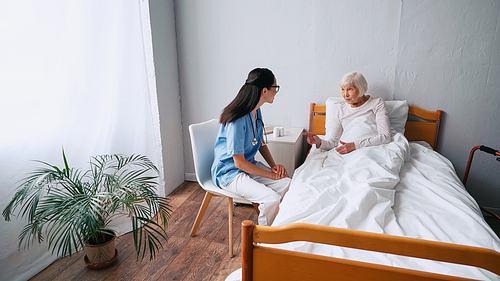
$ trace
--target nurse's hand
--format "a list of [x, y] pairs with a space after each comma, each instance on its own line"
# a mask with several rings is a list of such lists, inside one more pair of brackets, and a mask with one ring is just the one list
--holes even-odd
[[276, 180], [287, 177], [289, 177], [287, 173], [286, 169], [283, 165], [277, 164], [272, 169], [273, 174], [274, 172], [275, 178]]
[[318, 149], [321, 145], [321, 139], [315, 134], [311, 132], [304, 132], [303, 135], [307, 136], [307, 143], [311, 145], [315, 144]]

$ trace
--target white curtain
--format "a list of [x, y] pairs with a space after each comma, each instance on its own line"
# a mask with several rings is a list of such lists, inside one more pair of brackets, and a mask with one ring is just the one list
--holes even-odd
[[[18, 181], [26, 176], [27, 171], [40, 164], [30, 160], [40, 160], [62, 166], [62, 147], [71, 166], [82, 167], [92, 155], [116, 153], [129, 154], [138, 153], [148, 156], [163, 171], [159, 125], [148, 2], [144, 0], [127, 1], [77, 0], [2, 0], [0, 7], [0, 210], [4, 209], [13, 195]], [[46, 244], [34, 244], [28, 251], [17, 248], [17, 237], [26, 222], [16, 218], [10, 222], [5, 222], [2, 216], [0, 225], [0, 280], [27, 280], [58, 258], [50, 254]], [[130, 230], [130, 222], [119, 222], [121, 234]], [[164, 196], [163, 177], [161, 173], [159, 194]]]

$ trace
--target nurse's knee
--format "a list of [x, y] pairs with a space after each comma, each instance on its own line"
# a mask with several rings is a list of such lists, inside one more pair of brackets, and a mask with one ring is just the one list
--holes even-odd
[[277, 193], [271, 190], [269, 190], [268, 195], [267, 193], [264, 199], [265, 202], [278, 202], [278, 204], [281, 200], [281, 196]]

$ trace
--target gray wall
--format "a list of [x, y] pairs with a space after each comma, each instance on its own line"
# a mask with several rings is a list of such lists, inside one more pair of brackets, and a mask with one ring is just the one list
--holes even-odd
[[[475, 146], [484, 144], [500, 151], [500, 30], [499, 21], [500, 1], [443, 1], [403, 1], [394, 92], [394, 99], [406, 99], [409, 103], [430, 109], [441, 109], [445, 112], [439, 150], [445, 156], [452, 161], [460, 178], [463, 178], [470, 150]], [[474, 154], [474, 158], [466, 187], [481, 205], [495, 207], [500, 214], [500, 162], [495, 161], [495, 156], [478, 151]]]
[[172, 0], [149, 0], [155, 69], [160, 120], [160, 126], [162, 143], [165, 183], [165, 194], [168, 194], [172, 191], [184, 181], [184, 162], [181, 115], [177, 53], [175, 26], [174, 6]]
[[[474, 0], [385, 0], [359, 0], [317, 1], [265, 0], [243, 1], [215, 0], [210, 1], [174, 0], [176, 24], [182, 116], [182, 131], [186, 132], [189, 124], [217, 117], [224, 106], [231, 101], [243, 83], [248, 72], [255, 67], [267, 67], [273, 70], [282, 88], [273, 105], [264, 105], [262, 109], [266, 125], [281, 125], [283, 115], [292, 114], [292, 126], [307, 128], [309, 102], [324, 103], [329, 96], [339, 96], [338, 81], [344, 73], [355, 70], [363, 73], [369, 82], [369, 94], [387, 99], [407, 100], [411, 104], [430, 110], [440, 109], [445, 112], [440, 143], [438, 150], [453, 163], [460, 178], [463, 176], [470, 149], [480, 143], [500, 150], [499, 108], [500, 102], [500, 39], [499, 25], [500, 1]], [[467, 187], [480, 204], [500, 208], [500, 164], [490, 155], [478, 151], [475, 156]], [[189, 136], [183, 133], [185, 172], [188, 177], [194, 173]], [[157, 16], [152, 10], [153, 35], [155, 39], [154, 21]], [[157, 44], [155, 40], [155, 63], [157, 63]]]

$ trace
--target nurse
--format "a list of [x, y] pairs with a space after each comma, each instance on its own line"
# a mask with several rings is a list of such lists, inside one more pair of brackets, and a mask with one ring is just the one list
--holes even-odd
[[[214, 152], [215, 159], [211, 169], [214, 185], [239, 195], [254, 203], [259, 204], [259, 212], [258, 225], [271, 225], [278, 211], [279, 203], [289, 187], [290, 179], [284, 166], [276, 164], [263, 138], [264, 125], [260, 108], [265, 103], [273, 103], [275, 96], [279, 90], [275, 76], [268, 68], [256, 68], [249, 73], [248, 78], [232, 102], [223, 109], [219, 120], [221, 124], [216, 141]], [[259, 151], [269, 166], [255, 160], [255, 155]]]

